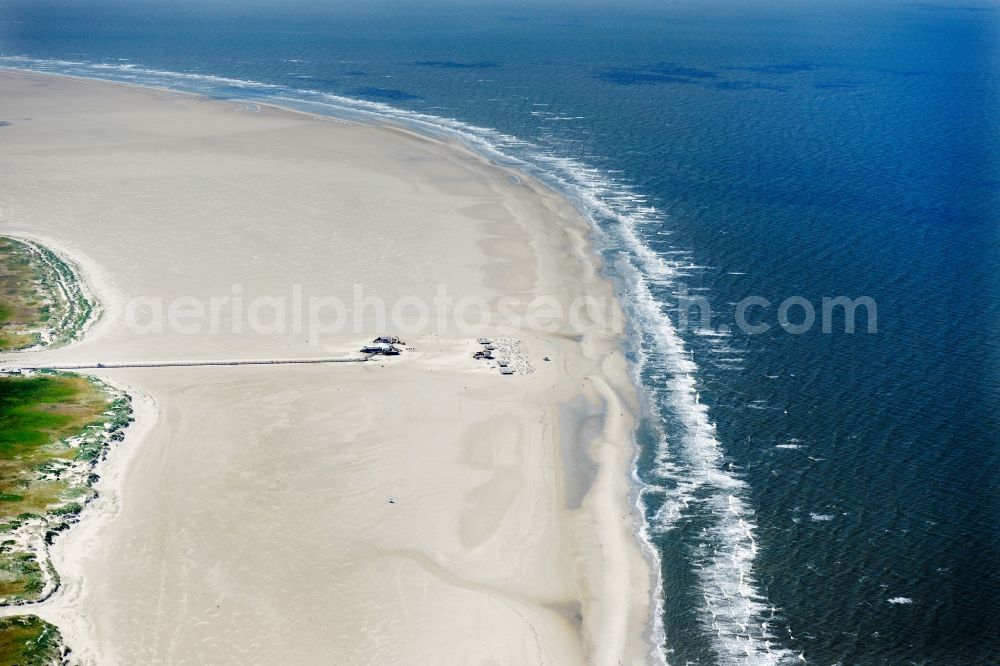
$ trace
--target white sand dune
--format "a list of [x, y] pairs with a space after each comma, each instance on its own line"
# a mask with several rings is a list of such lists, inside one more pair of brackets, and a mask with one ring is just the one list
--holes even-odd
[[305, 327], [240, 328], [223, 313], [214, 329], [139, 331], [125, 324], [126, 307], [137, 298], [207, 302], [214, 297], [284, 297], [295, 292], [351, 300], [357, 286], [391, 304], [408, 297], [431, 302], [443, 284], [452, 298], [479, 298], [490, 304], [490, 324], [482, 334], [519, 340], [519, 373], [509, 377], [471, 358], [476, 336], [433, 320], [404, 336], [412, 350], [394, 358], [361, 364], [93, 369], [136, 395], [139, 422], [103, 470], [102, 497], [53, 550], [66, 585], [36, 612], [60, 625], [76, 655], [98, 664], [307, 664], [362, 663], [503, 664], [644, 663], [650, 575], [636, 540], [629, 492], [635, 398], [614, 325], [579, 332], [562, 321], [555, 330], [503, 320], [500, 299], [546, 296], [565, 306], [586, 294], [614, 301], [587, 242], [588, 227], [567, 202], [522, 177], [520, 182], [460, 147], [419, 138], [397, 129], [354, 125], [266, 107], [255, 113], [243, 106], [168, 92], [7, 71], [0, 79], [0, 168], [0, 232], [45, 241], [77, 262], [108, 312], [82, 343], [32, 354], [30, 363], [332, 357], [351, 354], [385, 328], [365, 315], [356, 329], [320, 334]]

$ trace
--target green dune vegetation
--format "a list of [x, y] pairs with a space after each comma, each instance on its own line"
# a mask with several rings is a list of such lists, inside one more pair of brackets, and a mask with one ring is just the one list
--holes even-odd
[[0, 666], [45, 666], [62, 663], [64, 651], [60, 634], [54, 626], [32, 615], [0, 618]]
[[[54, 537], [76, 520], [84, 505], [94, 496], [95, 466], [112, 442], [123, 438], [122, 430], [132, 421], [128, 396], [97, 379], [67, 373], [6, 371], [0, 372], [0, 605], [23, 605], [44, 599], [59, 587], [59, 578], [47, 554]], [[0, 237], [0, 352], [18, 351], [68, 342], [79, 337], [96, 310], [71, 265], [49, 249], [34, 242]], [[0, 665], [60, 664], [65, 651], [57, 628], [32, 614], [0, 618]]]
[[41, 291], [41, 277], [39, 267], [30, 260], [30, 256], [23, 244], [12, 239], [0, 237], [0, 351], [18, 350], [38, 344], [41, 340], [38, 330], [43, 328], [49, 317], [49, 308]]
[[[0, 376], [0, 605], [25, 604], [45, 598], [58, 587], [59, 577], [48, 557], [48, 548], [55, 536], [76, 520], [84, 505], [93, 497], [94, 465], [103, 457], [110, 443], [123, 439], [123, 429], [132, 421], [129, 396], [95, 379], [72, 374], [38, 373], [28, 376]], [[17, 616], [0, 620], [0, 664], [59, 664], [62, 648], [57, 629], [34, 616]]]
[[58, 579], [46, 556], [46, 546], [58, 532], [68, 527], [93, 493], [93, 466], [103, 455], [109, 443], [123, 437], [122, 430], [132, 420], [128, 397], [96, 380], [77, 375], [47, 373], [24, 377], [0, 377], [0, 605], [38, 599], [58, 585]]
[[70, 265], [52, 251], [36, 243], [0, 236], [0, 352], [21, 350], [39, 346], [62, 344], [77, 338], [87, 323], [95, 314], [95, 304], [84, 292], [80, 280]]

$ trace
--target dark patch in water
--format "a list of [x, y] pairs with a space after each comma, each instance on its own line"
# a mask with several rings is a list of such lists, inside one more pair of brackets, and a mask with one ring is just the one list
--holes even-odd
[[12, 123], [5, 121], [0, 120], [0, 127], [7, 126], [11, 125]]
[[744, 71], [784, 73], [794, 71], [804, 71], [812, 65], [798, 64], [775, 65], [765, 67], [741, 68], [729, 67], [719, 71], [708, 69], [681, 66], [668, 63], [662, 63], [638, 68], [607, 68], [595, 75], [598, 79], [621, 85], [686, 84], [693, 84], [725, 90], [786, 90], [788, 87], [747, 80], [720, 80], [723, 71]]
[[474, 62], [444, 61], [416, 61], [414, 64], [425, 67], [444, 69], [485, 69], [498, 67], [497, 63], [488, 61]]
[[657, 63], [651, 65], [636, 67], [607, 68], [597, 74], [595, 78], [623, 85], [629, 85], [685, 83], [697, 83], [701, 80], [718, 78], [719, 74], [714, 71], [700, 68], [683, 66], [672, 63]]
[[361, 96], [365, 97], [399, 101], [404, 100], [413, 100], [420, 99], [419, 97], [403, 91], [395, 89], [387, 89], [376, 87], [365, 87], [357, 90], [356, 93]]
[[787, 86], [785, 86], [748, 81], [724, 81], [716, 83], [713, 87], [722, 90], [758, 90], [781, 91], [789, 90]]
[[828, 81], [826, 82], [818, 81], [813, 84], [816, 89], [842, 89], [846, 90], [859, 88], [865, 85], [861, 82], [851, 81]]
[[731, 71], [771, 74], [790, 74], [814, 71], [818, 68], [815, 64], [801, 62], [803, 63], [782, 63], [766, 65], [738, 66], [730, 66], [723, 69]]
[[720, 75], [715, 71], [698, 68], [687, 67], [664, 63], [646, 69], [652, 72], [665, 75], [692, 78], [716, 78]]
[[599, 79], [621, 85], [640, 85], [677, 83], [682, 84], [694, 84], [699, 82], [695, 79], [685, 77], [646, 71], [639, 71], [631, 69], [611, 69], [602, 71], [595, 77]]

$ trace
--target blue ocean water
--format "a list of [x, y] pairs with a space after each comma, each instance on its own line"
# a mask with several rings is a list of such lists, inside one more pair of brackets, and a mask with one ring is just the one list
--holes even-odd
[[[168, 86], [217, 96], [270, 100], [319, 112], [387, 116], [427, 132], [455, 135], [495, 159], [519, 164], [574, 199], [592, 217], [609, 269], [619, 281], [635, 333], [630, 353], [647, 400], [635, 473], [663, 581], [651, 655], [674, 664], [1000, 664], [1000, 554], [998, 430], [1000, 409], [1000, 108], [1000, 5], [972, 3], [794, 2], [402, 2], [348, 3], [254, 1], [94, 2], [0, 0], [0, 65]], [[823, 297], [873, 298], [878, 316], [859, 315], [856, 333], [845, 334], [842, 314], [826, 334], [819, 324], [796, 336], [779, 327], [778, 303], [799, 296], [820, 312]], [[734, 305], [753, 295], [772, 303], [752, 310], [754, 321], [771, 327], [753, 336], [735, 327]], [[714, 314], [706, 329], [682, 325], [694, 308], [678, 294], [705, 299]], [[804, 314], [798, 305], [787, 316], [797, 324]]]

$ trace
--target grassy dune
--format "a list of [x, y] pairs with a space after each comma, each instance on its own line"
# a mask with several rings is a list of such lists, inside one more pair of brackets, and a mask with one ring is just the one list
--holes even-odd
[[[81, 455], [79, 450], [58, 443], [65, 438], [80, 434], [88, 426], [103, 426], [109, 404], [108, 398], [97, 385], [79, 376], [39, 376], [27, 378], [9, 377], [0, 378], [0, 528], [5, 532], [17, 529], [26, 521], [46, 514], [63, 515], [67, 512], [78, 512], [81, 505], [73, 500], [83, 493], [58, 473], [65, 463]], [[24, 547], [22, 540], [5, 538], [0, 543], [0, 600], [17, 601], [37, 598], [45, 588], [44, 562], [39, 560], [39, 554]]]
[[[0, 377], [0, 605], [36, 601], [58, 586], [58, 576], [48, 558], [47, 546], [56, 534], [69, 526], [93, 492], [93, 466], [110, 442], [122, 438], [121, 430], [131, 421], [127, 397], [94, 380], [71, 374], [43, 374], [26, 377]], [[0, 666], [61, 664], [63, 648], [57, 628], [30, 614], [0, 619]]]
[[74, 266], [51, 250], [35, 242], [0, 237], [0, 351], [16, 351], [38, 346], [61, 345], [80, 338], [88, 323], [99, 315], [99, 307], [86, 291]]
[[[23, 604], [44, 598], [59, 586], [59, 577], [48, 557], [48, 547], [56, 535], [70, 525], [93, 494], [93, 466], [112, 441], [119, 440], [131, 419], [128, 397], [96, 380], [72, 374], [41, 373], [30, 376], [0, 376], [0, 605]], [[0, 352], [66, 343], [80, 336], [87, 322], [95, 315], [95, 304], [87, 297], [73, 268], [55, 253], [36, 243], [0, 237]], [[57, 629], [31, 614], [0, 619], [0, 665], [62, 664], [62, 643]]]
[[92, 495], [93, 465], [101, 456], [110, 442], [122, 438], [121, 430], [131, 421], [128, 399], [95, 380], [72, 374], [42, 374], [29, 377], [0, 377], [0, 605], [36, 600], [58, 586], [58, 577], [47, 557], [47, 546], [57, 533], [68, 527]]
[[50, 471], [54, 462], [79, 456], [80, 450], [54, 444], [60, 440], [79, 434], [86, 426], [103, 423], [103, 413], [109, 408], [108, 398], [97, 385], [80, 376], [37, 376], [23, 378], [9, 377], [0, 379], [0, 522], [27, 512], [38, 513], [57, 501], [68, 488], [64, 480], [43, 480], [52, 475], [46, 473], [41, 480], [38, 473]]
[[10, 351], [33, 346], [41, 340], [36, 330], [44, 328], [49, 318], [49, 307], [42, 291], [43, 267], [31, 259], [23, 243], [0, 236], [0, 351]]
[[62, 642], [58, 629], [33, 615], [0, 618], [0, 666], [45, 666], [62, 663]]

